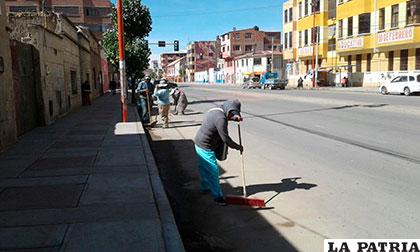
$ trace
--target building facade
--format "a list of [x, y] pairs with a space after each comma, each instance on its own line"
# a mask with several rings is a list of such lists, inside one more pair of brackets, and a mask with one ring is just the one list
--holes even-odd
[[161, 68], [165, 74], [166, 71], [166, 67], [171, 63], [179, 59], [187, 56], [187, 54], [185, 53], [162, 53], [160, 56], [160, 64]]
[[51, 11], [63, 14], [69, 18], [74, 24], [84, 26], [94, 33], [96, 37], [100, 39], [103, 33], [112, 27], [112, 21], [110, 15], [112, 11], [112, 3], [108, 0], [5, 0], [7, 9], [10, 12], [30, 12]]
[[208, 69], [215, 68], [217, 64], [218, 47], [216, 41], [198, 41], [189, 43], [187, 49], [188, 49], [187, 56], [188, 67], [187, 70], [188, 81], [192, 82], [195, 81], [195, 72], [199, 72], [208, 71]]
[[269, 50], [280, 51], [281, 49], [281, 32], [268, 32], [260, 31], [258, 27], [248, 29], [238, 30], [234, 29], [231, 31], [217, 37], [217, 40], [220, 44], [220, 50], [219, 57], [224, 60], [223, 68], [224, 78], [223, 82], [228, 83], [236, 83], [236, 73], [234, 61], [235, 57], [249, 53], [259, 51]]
[[[235, 57], [234, 62], [236, 69], [235, 74], [236, 78], [236, 84], [243, 84], [244, 79], [252, 76], [261, 77], [261, 75], [267, 72], [275, 72], [279, 73], [281, 79], [283, 75], [283, 60], [282, 53], [277, 51], [273, 53], [270, 51], [259, 51], [261, 52], [250, 53]], [[272, 62], [271, 58], [274, 58], [274, 61]], [[271, 64], [274, 64], [272, 69]]]
[[[393, 0], [389, 1], [381, 0], [374, 1], [362, 0], [327, 0], [315, 1], [314, 9], [309, 0], [290, 0], [283, 4], [285, 15], [284, 21], [285, 33], [291, 33], [291, 40], [288, 44], [284, 43], [284, 57], [288, 64], [288, 72], [291, 82], [295, 84], [298, 77], [306, 74], [317, 66], [319, 70], [328, 72], [328, 81], [330, 85], [338, 84], [343, 77], [348, 77], [352, 86], [378, 87], [381, 82], [389, 79], [400, 72], [415, 71], [420, 71], [420, 0]], [[286, 9], [288, 17], [286, 20]]]
[[[98, 97], [103, 91], [102, 83], [104, 79], [101, 68], [100, 48], [96, 37], [88, 30], [74, 26], [70, 20], [60, 14], [34, 13], [17, 14], [9, 13], [9, 24], [12, 29], [10, 36], [13, 42], [12, 53], [16, 55], [16, 60], [13, 65], [16, 107], [17, 114], [22, 114], [21, 118], [17, 116], [18, 128], [22, 134], [34, 127], [53, 123], [56, 119], [81, 106], [82, 97], [81, 86], [83, 82], [88, 81], [92, 91], [92, 98]], [[32, 90], [26, 90], [24, 96], [19, 96], [19, 88], [23, 90], [33, 85]], [[27, 114], [34, 114], [32, 121], [27, 119]], [[27, 101], [28, 95], [33, 93], [34, 97]], [[24, 70], [24, 68], [37, 69], [34, 71]], [[28, 52], [33, 55], [27, 59]], [[30, 108], [25, 104], [33, 104]], [[22, 104], [17, 103], [22, 99]], [[20, 71], [23, 67], [23, 72]]]
[[185, 57], [183, 57], [171, 63], [166, 67], [166, 71], [165, 73], [168, 80], [176, 82], [185, 82], [187, 63], [187, 58]]

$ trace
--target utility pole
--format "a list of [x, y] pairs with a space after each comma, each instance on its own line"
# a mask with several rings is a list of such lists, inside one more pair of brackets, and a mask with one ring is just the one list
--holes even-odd
[[274, 70], [274, 35], [272, 38], [272, 50], [271, 65], [271, 71], [273, 74]]
[[315, 35], [316, 19], [315, 10], [316, 0], [312, 0], [311, 6], [312, 6], [313, 23], [312, 34], [312, 71], [312, 77], [313, 87], [317, 86], [316, 85], [315, 74]]
[[319, 51], [320, 34], [320, 29], [318, 33], [318, 28], [316, 28], [316, 48], [315, 67], [315, 87], [318, 87], [318, 82], [317, 84], [318, 76], [319, 64], [318, 62], [319, 54], [318, 50]]
[[119, 59], [120, 77], [120, 81], [122, 112], [122, 121], [127, 123], [128, 119], [127, 95], [126, 84], [126, 70], [125, 55], [124, 32], [124, 28], [122, 8], [123, 8], [122, 0], [117, 0], [117, 5], [118, 27], [118, 31], [119, 53]]

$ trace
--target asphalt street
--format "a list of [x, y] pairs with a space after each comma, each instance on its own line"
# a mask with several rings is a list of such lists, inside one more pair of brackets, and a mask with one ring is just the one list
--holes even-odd
[[[171, 118], [174, 123], [172, 129], [154, 129], [151, 134], [157, 139], [171, 139], [175, 138], [192, 139], [206, 111], [225, 100], [237, 98], [241, 100], [244, 121], [241, 125], [243, 138], [248, 191], [252, 196], [266, 199], [269, 210], [257, 213], [282, 237], [298, 251], [322, 251], [324, 238], [418, 238], [420, 234], [420, 217], [418, 213], [420, 208], [420, 168], [420, 96], [409, 97], [394, 95], [383, 96], [377, 93], [361, 92], [305, 90], [246, 90], [230, 87], [224, 87], [185, 85], [184, 89], [190, 101], [189, 115]], [[221, 180], [227, 193], [237, 193], [241, 185], [239, 155], [232, 149], [227, 160], [220, 163], [224, 172]], [[230, 131], [233, 138], [237, 140], [237, 126], [231, 122]], [[264, 240], [264, 235], [257, 230], [248, 230], [256, 235], [247, 236]], [[268, 239], [266, 248], [275, 247], [276, 239]]]

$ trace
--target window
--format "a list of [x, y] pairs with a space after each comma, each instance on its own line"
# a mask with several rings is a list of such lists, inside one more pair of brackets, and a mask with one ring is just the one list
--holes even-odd
[[235, 38], [236, 36], [236, 40], [240, 40], [240, 33], [236, 33]]
[[379, 10], [379, 30], [384, 30], [385, 28], [385, 8], [383, 8]]
[[347, 62], [348, 72], [350, 72], [351, 74], [352, 70], [352, 57], [350, 54], [347, 58]]
[[107, 17], [111, 14], [111, 10], [110, 8], [102, 7], [85, 7], [85, 15], [89, 17]]
[[417, 78], [417, 82], [420, 82], [420, 75], [418, 75]]
[[388, 55], [388, 71], [393, 71], [394, 57], [394, 52], [392, 51], [390, 51]]
[[369, 52], [369, 54], [367, 54], [367, 63], [366, 70], [367, 72], [371, 72], [371, 66], [372, 56]]
[[336, 17], [336, 0], [328, 0], [328, 18], [331, 19], [335, 19]]
[[370, 13], [367, 13], [359, 15], [359, 29], [358, 33], [361, 34], [366, 34], [370, 33], [371, 19]]
[[223, 45], [222, 50], [222, 52], [225, 52], [225, 47]]
[[35, 6], [10, 6], [9, 9], [10, 12], [37, 12], [37, 7]]
[[341, 38], [342, 38], [343, 34], [343, 20], [339, 20], [338, 25], [338, 37]]
[[69, 17], [73, 17], [80, 16], [79, 9], [79, 7], [75, 6], [54, 6], [53, 8], [54, 12], [59, 13], [61, 13]]
[[248, 59], [246, 59], [246, 66], [248, 66]]
[[320, 27], [315, 27], [317, 28], [312, 28], [311, 31], [312, 37], [311, 35], [313, 43], [317, 43], [318, 42], [318, 38], [320, 30]]
[[336, 25], [330, 25], [328, 28], [328, 36], [331, 37], [335, 37], [336, 35]]
[[261, 65], [262, 63], [262, 59], [260, 58], [254, 58], [254, 65]]
[[347, 36], [352, 36], [353, 34], [353, 17], [349, 17], [348, 20], [347, 32]]
[[420, 0], [411, 0], [407, 2], [407, 16], [406, 14], [407, 19], [406, 23], [409, 24], [413, 24], [420, 23]]
[[70, 82], [71, 84], [72, 94], [76, 94], [78, 93], [77, 78], [77, 72], [75, 71], [70, 71]]
[[395, 28], [398, 27], [399, 11], [399, 6], [398, 4], [391, 6], [391, 28]]
[[241, 62], [242, 64], [242, 68], [244, 65], [244, 59], [242, 59]]
[[416, 51], [415, 67], [415, 70], [420, 70], [420, 48], [417, 48]]
[[299, 47], [302, 47], [302, 31], [299, 31], [298, 35], [299, 37]]
[[404, 49], [406, 50], [401, 50], [400, 53], [400, 71], [407, 71], [408, 69], [408, 49]]
[[328, 51], [335, 51], [336, 49], [336, 40], [334, 37], [333, 39], [329, 39], [328, 42]]
[[299, 18], [303, 17], [302, 16], [302, 2], [299, 2]]
[[245, 33], [245, 39], [251, 39], [252, 37], [252, 33]]
[[312, 0], [313, 5], [312, 8], [312, 12], [319, 12], [320, 10], [320, 0]]
[[362, 60], [362, 55], [358, 54], [357, 56], [356, 54], [356, 72], [361, 72]]
[[293, 10], [291, 7], [289, 10], [289, 21], [292, 22], [293, 20]]
[[288, 48], [288, 34], [286, 33], [284, 33], [284, 47], [285, 49]]
[[239, 45], [234, 45], [234, 51], [240, 51], [241, 50], [241, 46]]
[[304, 14], [305, 16], [308, 15], [308, 0], [305, 0], [304, 5], [305, 10], [304, 8]]
[[289, 48], [293, 48], [293, 40], [292, 42], [293, 38], [293, 33], [291, 32], [289, 32]]
[[409, 76], [409, 80], [410, 82], [414, 82], [415, 81], [415, 77], [413, 76]]
[[307, 46], [308, 44], [308, 30], [305, 30], [304, 33], [304, 46]]
[[288, 12], [287, 8], [284, 12], [284, 22], [287, 23], [288, 21]]
[[247, 52], [251, 52], [253, 48], [253, 46], [251, 45], [245, 45], [245, 51]]

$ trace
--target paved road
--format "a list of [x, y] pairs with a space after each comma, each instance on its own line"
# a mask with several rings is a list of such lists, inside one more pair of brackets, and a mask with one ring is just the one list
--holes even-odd
[[[418, 214], [420, 189], [420, 104], [420, 97], [384, 96], [372, 93], [325, 91], [269, 91], [197, 86], [189, 86], [184, 88], [192, 104], [190, 110], [203, 112], [226, 99], [239, 98], [243, 104], [243, 133], [248, 190], [253, 196], [265, 198], [273, 209], [257, 213], [298, 251], [321, 251], [324, 238], [418, 238], [420, 234], [420, 218]], [[226, 180], [221, 180], [231, 188], [237, 188], [241, 185], [238, 154], [231, 150], [228, 160], [221, 163]], [[192, 127], [187, 126], [174, 129], [182, 138], [191, 139], [198, 128], [192, 122], [201, 122], [202, 113], [174, 120], [189, 121]], [[154, 130], [152, 134], [164, 139], [169, 139], [172, 131]], [[236, 139], [236, 126], [231, 124], [230, 132]], [[257, 230], [253, 230], [258, 238], [263, 239]], [[268, 239], [268, 243], [275, 245], [276, 240]]]

